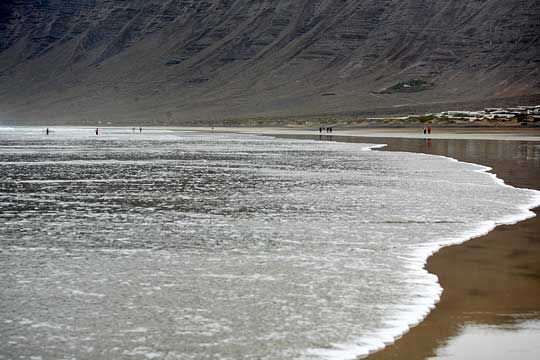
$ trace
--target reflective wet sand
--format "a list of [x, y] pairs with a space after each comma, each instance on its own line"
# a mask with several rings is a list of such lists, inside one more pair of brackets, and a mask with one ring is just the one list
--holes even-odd
[[441, 359], [460, 359], [473, 358], [477, 360], [505, 360], [511, 358], [518, 358], [521, 360], [536, 360], [540, 351], [540, 344], [538, 341], [540, 330], [540, 321], [529, 320], [525, 320], [517, 324], [491, 325], [468, 324], [461, 329], [460, 335], [449, 340], [448, 343], [437, 350], [437, 356], [429, 358], [430, 360]]
[[[400, 359], [460, 359], [469, 358], [502, 359], [534, 359], [538, 354], [537, 340], [540, 336], [538, 322], [540, 318], [540, 216], [513, 225], [498, 227], [489, 234], [460, 245], [444, 248], [428, 260], [427, 269], [438, 276], [444, 290], [441, 300], [433, 312], [420, 324], [395, 343], [382, 351], [368, 356], [369, 360]], [[495, 174], [513, 186], [540, 189], [540, 143], [527, 141], [460, 139], [426, 139], [341, 137], [333, 135], [331, 141], [378, 142], [389, 144], [383, 151], [420, 152], [447, 156], [492, 167]], [[482, 357], [477, 357], [487, 343], [497, 345], [484, 351]], [[477, 136], [489, 138], [489, 133]], [[517, 348], [516, 341], [521, 344]]]

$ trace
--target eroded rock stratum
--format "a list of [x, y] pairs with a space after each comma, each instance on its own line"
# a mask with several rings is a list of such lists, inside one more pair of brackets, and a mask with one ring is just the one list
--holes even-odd
[[[132, 1], [110, 0], [4, 0], [0, 6], [0, 122], [34, 122], [44, 118], [65, 123], [128, 123], [136, 119], [151, 124], [217, 123], [225, 119], [266, 118], [323, 114], [367, 114], [408, 112], [465, 103], [477, 106], [498, 101], [526, 102], [540, 92], [540, 9], [536, 0], [205, 0]], [[410, 89], [409, 84], [423, 84]]]

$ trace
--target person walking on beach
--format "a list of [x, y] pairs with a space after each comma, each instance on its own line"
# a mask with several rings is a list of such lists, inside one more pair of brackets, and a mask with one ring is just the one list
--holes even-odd
[[426, 134], [427, 130], [424, 126], [423, 131], [423, 133]]
[[95, 130], [95, 134], [98, 135], [99, 135], [99, 128], [96, 128]]
[[49, 135], [50, 131], [49, 128], [46, 128], [46, 135]]
[[322, 127], [319, 127], [319, 132], [321, 135], [322, 131]]
[[142, 127], [139, 128], [140, 133], [142, 133]]
[[431, 127], [429, 127], [427, 128], [428, 134], [431, 134]]

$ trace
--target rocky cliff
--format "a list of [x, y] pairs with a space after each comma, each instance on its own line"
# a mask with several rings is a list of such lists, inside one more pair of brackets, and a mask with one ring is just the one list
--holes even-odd
[[138, 0], [3, 0], [0, 5], [0, 122], [19, 122], [94, 123], [98, 121], [116, 123], [142, 122], [148, 124], [209, 124], [228, 119], [285, 117], [324, 114], [367, 114], [407, 112], [442, 107], [451, 108], [452, 104], [466, 102], [480, 106], [510, 98], [514, 101], [527, 101], [540, 91], [540, 9], [536, 0]]

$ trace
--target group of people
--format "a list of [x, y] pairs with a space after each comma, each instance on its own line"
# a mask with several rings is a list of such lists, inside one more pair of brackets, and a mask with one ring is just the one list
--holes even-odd
[[432, 131], [431, 127], [424, 127], [423, 129], [423, 133], [426, 134], [431, 134], [431, 129]]
[[[98, 127], [96, 127], [94, 131], [95, 133], [95, 135], [100, 135], [101, 131], [102, 130]], [[51, 129], [47, 127], [45, 131], [46, 135], [49, 135], [52, 131]], [[136, 133], [136, 129], [134, 126], [132, 129], [132, 132]], [[142, 127], [139, 127], [139, 132], [142, 133]]]
[[324, 132], [325, 130], [326, 132], [327, 133], [332, 133], [332, 127], [319, 127], [319, 132], [320, 134]]

